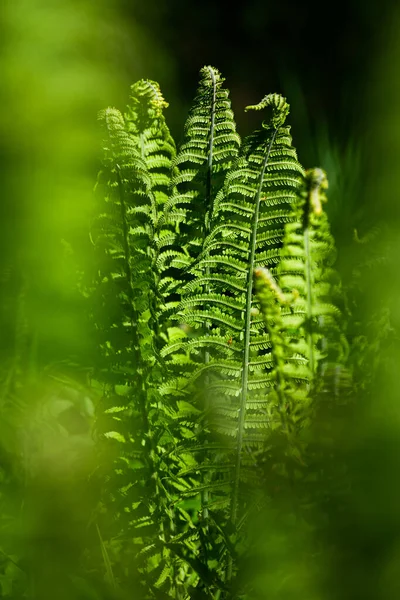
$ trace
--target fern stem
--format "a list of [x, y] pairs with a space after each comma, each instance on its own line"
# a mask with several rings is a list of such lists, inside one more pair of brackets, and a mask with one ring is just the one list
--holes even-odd
[[[241, 395], [240, 402], [238, 431], [234, 483], [231, 501], [231, 521], [235, 525], [237, 521], [239, 486], [244, 429], [248, 380], [249, 362], [251, 309], [252, 299], [252, 282], [256, 248], [257, 232], [261, 192], [264, 180], [265, 171], [267, 166], [272, 146], [279, 128], [276, 128], [269, 143], [260, 175], [255, 201], [254, 217], [251, 237], [249, 262], [248, 269], [247, 292], [245, 313], [244, 336], [244, 353], [242, 367]], [[228, 579], [230, 579], [232, 572], [232, 560], [230, 560], [228, 572]]]
[[307, 320], [307, 341], [309, 349], [309, 366], [311, 374], [313, 378], [315, 361], [314, 358], [314, 351], [312, 335], [312, 269], [310, 251], [310, 240], [309, 238], [310, 232], [307, 219], [307, 225], [304, 232], [305, 262], [306, 292]]
[[131, 327], [134, 345], [136, 352], [135, 356], [136, 364], [138, 364], [139, 354], [139, 340], [135, 324], [138, 320], [137, 312], [134, 308], [134, 301], [132, 289], [133, 289], [132, 281], [131, 258], [128, 236], [127, 213], [125, 201], [125, 197], [124, 188], [120, 172], [120, 168], [118, 164], [116, 164], [116, 171], [120, 200], [121, 216], [123, 235], [124, 253], [125, 259], [126, 276], [128, 283], [128, 290], [130, 303]]
[[[210, 126], [209, 139], [207, 163], [206, 188], [206, 196], [205, 200], [208, 211], [208, 215], [205, 221], [205, 238], [208, 234], [210, 229], [211, 217], [213, 209], [212, 198], [212, 177], [213, 155], [213, 151], [215, 127], [216, 97], [216, 81], [214, 72], [212, 68], [208, 67], [212, 83], [213, 91], [213, 95], [211, 109], [211, 122]], [[208, 520], [209, 514], [208, 510], [209, 498], [209, 493], [207, 489], [204, 489], [201, 494], [202, 519], [203, 519], [206, 534], [208, 530]], [[204, 363], [207, 364], [210, 362], [210, 353], [206, 350], [204, 354]], [[209, 409], [209, 404], [207, 394], [205, 397], [205, 412], [207, 413]], [[205, 327], [208, 334], [210, 330], [210, 322], [206, 320]], [[206, 376], [205, 381], [205, 389], [207, 390], [210, 377]], [[206, 472], [203, 477], [203, 484], [206, 484], [208, 479]], [[210, 277], [210, 270], [208, 265], [206, 268], [206, 276]], [[205, 288], [205, 292], [210, 293], [208, 284]], [[206, 451], [205, 458], [206, 460], [208, 455]], [[205, 445], [209, 442], [206, 438]], [[206, 422], [203, 426], [207, 427]]]
[[[125, 192], [123, 183], [121, 178], [119, 165], [117, 163], [116, 169], [120, 199], [121, 211], [121, 217], [123, 230], [124, 248], [124, 254], [126, 258], [126, 268], [131, 306], [131, 328], [133, 335], [134, 343], [136, 350], [136, 364], [139, 364], [140, 357], [139, 340], [133, 317], [135, 312], [134, 307], [132, 276], [132, 272], [130, 262], [132, 257], [131, 255], [128, 237], [128, 226], [126, 220]], [[162, 499], [158, 481], [159, 474], [155, 462], [156, 450], [152, 441], [151, 430], [146, 404], [145, 389], [145, 378], [137, 372], [136, 376], [139, 378], [139, 387], [140, 391], [138, 398], [145, 434], [147, 438], [146, 442], [149, 443], [149, 450], [147, 458], [150, 469], [157, 477], [154, 483], [154, 489], [155, 495], [159, 500], [159, 504], [160, 508], [165, 508], [165, 504]], [[160, 536], [162, 540], [167, 541], [165, 537], [165, 530], [163, 521], [161, 520], [159, 526]], [[136, 323], [139, 317], [136, 313]]]
[[211, 196], [212, 182], [213, 149], [215, 128], [216, 97], [216, 84], [215, 75], [213, 69], [209, 67], [210, 76], [212, 81], [213, 89], [213, 95], [211, 113], [211, 117], [210, 134], [208, 154], [208, 166], [206, 188], [206, 205], [208, 208], [208, 217], [206, 221], [206, 227], [205, 234], [207, 235], [209, 232], [213, 207]]

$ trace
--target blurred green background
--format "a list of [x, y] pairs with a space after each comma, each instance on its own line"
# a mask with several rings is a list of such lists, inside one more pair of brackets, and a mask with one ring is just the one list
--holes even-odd
[[[333, 455], [348, 465], [352, 489], [339, 514], [332, 508], [332, 528], [325, 531], [333, 548], [328, 562], [321, 561], [316, 572], [298, 558], [309, 542], [308, 534], [267, 515], [261, 551], [265, 565], [279, 563], [279, 568], [259, 567], [259, 598], [287, 598], [396, 599], [400, 597], [400, 487], [397, 468], [400, 455], [399, 340], [400, 160], [400, 9], [395, 1], [342, 0], [330, 3], [253, 0], [239, 4], [208, 0], [196, 4], [182, 0], [113, 1], [63, 0], [3, 0], [0, 24], [0, 162], [1, 184], [0, 221], [0, 265], [1, 465], [1, 498], [0, 597], [23, 597], [24, 579], [29, 569], [36, 569], [39, 589], [31, 591], [31, 598], [107, 598], [87, 591], [73, 592], [66, 573], [74, 571], [79, 551], [88, 541], [82, 524], [96, 503], [96, 491], [84, 483], [93, 466], [93, 451], [85, 424], [79, 430], [79, 417], [92, 414], [84, 387], [93, 345], [86, 323], [85, 306], [78, 293], [77, 271], [88, 266], [90, 254], [89, 230], [93, 187], [99, 165], [97, 111], [108, 105], [124, 108], [130, 84], [143, 76], [158, 81], [170, 106], [165, 114], [177, 143], [196, 87], [199, 68], [208, 63], [218, 67], [226, 78], [241, 136], [257, 125], [257, 116], [244, 113], [244, 106], [258, 102], [268, 92], [283, 92], [291, 104], [292, 135], [301, 161], [307, 168], [317, 165], [326, 169], [330, 183], [328, 211], [338, 246], [338, 263], [345, 284], [354, 291], [349, 328], [368, 348], [366, 364], [356, 366], [371, 376], [356, 394], [356, 415], [334, 432]], [[76, 407], [72, 427], [63, 426], [64, 439], [52, 423], [66, 407]], [[29, 503], [28, 518], [21, 530], [15, 523], [24, 502]], [[34, 486], [24, 480], [27, 456], [30, 464]], [[28, 549], [27, 569], [18, 560], [22, 548]], [[286, 581], [275, 574], [287, 569], [296, 575]], [[354, 228], [359, 238], [372, 237], [363, 244], [354, 243]], [[73, 384], [65, 383], [68, 373], [75, 378]]]

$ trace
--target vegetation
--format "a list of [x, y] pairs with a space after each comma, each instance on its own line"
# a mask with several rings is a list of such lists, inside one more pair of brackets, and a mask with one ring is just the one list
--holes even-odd
[[[59, 396], [52, 386], [23, 431], [3, 445], [2, 496], [1, 597], [44, 598], [51, 578], [60, 598], [93, 598], [194, 599], [323, 598], [331, 584], [322, 567], [338, 550], [333, 529], [348, 501], [351, 482], [348, 465], [338, 450], [338, 439], [351, 427], [355, 407], [375, 363], [353, 317], [359, 302], [359, 279], [345, 289], [335, 268], [336, 251], [325, 210], [328, 186], [327, 174], [320, 168], [304, 169], [298, 159], [287, 121], [290, 108], [284, 97], [273, 93], [246, 109], [264, 114], [260, 127], [242, 141], [237, 132], [228, 92], [218, 70], [209, 66], [202, 68], [198, 88], [178, 150], [165, 122], [164, 109], [168, 106], [156, 81], [142, 80], [133, 84], [125, 114], [112, 107], [100, 112], [103, 152], [89, 234], [92, 247], [91, 268], [76, 266], [76, 284], [90, 324], [97, 354], [91, 366], [73, 364], [74, 380], [48, 369], [53, 380], [59, 378]], [[2, 412], [12, 431], [26, 409], [23, 396], [32, 393], [32, 378], [24, 379], [33, 360], [35, 342], [25, 332], [24, 296], [21, 292], [16, 313], [17, 330], [15, 357], [2, 382]], [[63, 527], [63, 506], [80, 488], [69, 477], [83, 463], [81, 476], [92, 492], [74, 518], [74, 527], [88, 534], [69, 539], [67, 573], [58, 561], [55, 548], [68, 537], [68, 516]], [[30, 529], [32, 511], [57, 530], [46, 540]], [[289, 562], [279, 561], [283, 532], [290, 532]], [[29, 541], [14, 540], [11, 534], [23, 521]], [[72, 454], [63, 474], [58, 472], [57, 461], [67, 450]], [[376, 349], [390, 327], [383, 313]], [[57, 486], [48, 485], [45, 476], [49, 469], [57, 472]], [[80, 368], [88, 377], [84, 385], [78, 386]], [[19, 464], [9, 459], [11, 455], [23, 456]], [[22, 506], [13, 505], [14, 498], [23, 498]], [[303, 564], [311, 565], [303, 578]]]
[[[276, 94], [267, 95], [259, 104], [246, 109], [267, 112], [261, 128], [240, 142], [223, 77], [214, 67], [204, 67], [193, 105], [186, 122], [184, 139], [177, 153], [162, 112], [166, 104], [157, 83], [143, 80], [132, 86], [129, 106], [124, 117], [117, 109], [106, 109], [100, 116], [104, 134], [104, 158], [96, 189], [99, 201], [91, 233], [94, 246], [96, 271], [87, 291], [100, 352], [92, 377], [103, 390], [96, 426], [105, 455], [116, 454], [104, 499], [105, 512], [114, 516], [114, 536], [128, 540], [117, 556], [120, 562], [127, 552], [150, 598], [161, 593], [182, 599], [200, 593], [202, 597], [232, 597], [245, 591], [250, 582], [236, 585], [240, 572], [237, 560], [247, 552], [246, 522], [255, 517], [266, 500], [265, 458], [275, 453], [274, 438], [281, 438], [280, 476], [294, 485], [301, 476], [295, 464], [307, 465], [307, 446], [302, 438], [318, 406], [318, 393], [327, 383], [327, 374], [345, 368], [347, 349], [340, 305], [340, 282], [334, 270], [334, 245], [323, 209], [327, 184], [325, 173], [318, 168], [305, 172], [298, 160], [286, 121], [290, 109], [285, 99]], [[132, 576], [131, 568], [117, 580], [124, 587]], [[334, 382], [336, 393], [342, 397], [346, 388]]]

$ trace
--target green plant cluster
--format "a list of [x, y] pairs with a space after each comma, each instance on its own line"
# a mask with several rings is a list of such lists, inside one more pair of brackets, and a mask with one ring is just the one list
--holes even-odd
[[289, 105], [281, 95], [270, 94], [248, 109], [266, 114], [260, 128], [241, 141], [236, 129], [228, 91], [218, 70], [208, 65], [201, 70], [199, 86], [185, 125], [183, 142], [177, 150], [163, 115], [167, 105], [157, 83], [146, 79], [133, 84], [125, 114], [109, 107], [99, 115], [103, 136], [103, 160], [96, 187], [96, 206], [91, 226], [94, 269], [82, 288], [91, 308], [91, 321], [98, 353], [91, 383], [100, 393], [95, 422], [103, 496], [97, 522], [110, 584], [120, 589], [133, 582], [143, 590], [143, 598], [252, 598], [251, 583], [246, 576], [246, 561], [252, 546], [251, 530], [274, 490], [286, 487], [302, 491], [311, 454], [307, 434], [323, 401], [343, 402], [351, 385], [341, 283], [334, 267], [335, 247], [324, 208], [328, 184], [325, 172], [318, 168], [305, 170], [299, 162], [287, 123]]

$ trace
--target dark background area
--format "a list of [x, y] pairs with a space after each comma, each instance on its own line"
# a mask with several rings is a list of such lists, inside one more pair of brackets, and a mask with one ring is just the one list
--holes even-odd
[[[162, 65], [152, 64], [150, 70], [155, 73], [143, 73], [143, 77], [158, 78], [171, 104], [168, 114], [171, 129], [178, 140], [184, 120], [184, 115], [191, 102], [196, 86], [199, 68], [207, 63], [219, 68], [227, 80], [239, 129], [242, 135], [247, 134], [258, 121], [257, 114], [253, 119], [242, 111], [246, 105], [257, 103], [266, 93], [277, 92], [285, 94], [292, 106], [291, 121], [296, 132], [297, 144], [305, 156], [305, 162], [317, 159], [307, 147], [304, 110], [314, 125], [326, 121], [332, 135], [340, 142], [346, 143], [348, 137], [363, 130], [363, 117], [364, 101], [369, 89], [369, 68], [381, 42], [383, 29], [395, 3], [391, 0], [374, 1], [342, 0], [335, 3], [251, 0], [235, 4], [224, 0], [216, 1], [190, 2], [183, 0], [148, 0], [139, 4], [123, 0], [121, 7], [128, 20], [133, 20], [152, 36], [177, 67], [173, 78], [166, 77]], [[305, 103], [298, 104], [300, 91]], [[132, 64], [132, 70], [136, 70], [138, 65]]]

